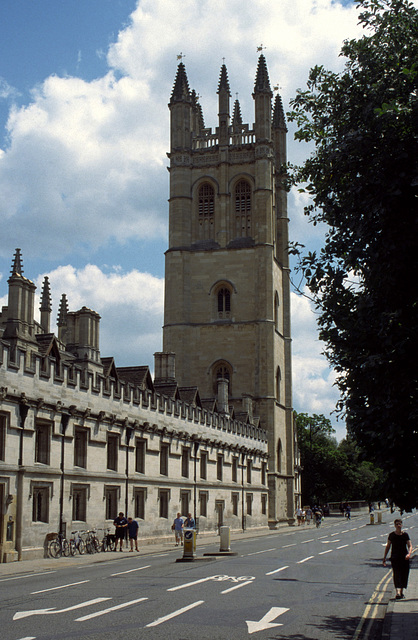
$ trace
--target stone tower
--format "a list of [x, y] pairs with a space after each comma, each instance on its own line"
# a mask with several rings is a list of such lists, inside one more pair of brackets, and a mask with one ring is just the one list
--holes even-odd
[[175, 374], [180, 386], [198, 385], [201, 398], [216, 400], [218, 409], [265, 428], [269, 435], [269, 526], [294, 517], [294, 480], [289, 285], [287, 196], [282, 186], [281, 165], [286, 162], [286, 125], [281, 98], [277, 95], [272, 109], [272, 94], [265, 57], [260, 54], [254, 87], [255, 121], [253, 127], [242, 123], [240, 104], [236, 99], [231, 119], [229, 82], [226, 66], [221, 67], [218, 89], [218, 125], [214, 133], [205, 126], [202, 111], [195, 92], [190, 90], [184, 64], [179, 63], [170, 102], [171, 124], [169, 223], [169, 247], [166, 253], [163, 351], [175, 353]]

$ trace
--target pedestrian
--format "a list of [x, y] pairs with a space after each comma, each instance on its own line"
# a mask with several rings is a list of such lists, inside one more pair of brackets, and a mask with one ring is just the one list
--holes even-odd
[[339, 506], [339, 509], [342, 517], [344, 517], [345, 511], [345, 505], [342, 501]]
[[303, 512], [301, 508], [299, 506], [296, 510], [296, 516], [298, 525], [299, 527], [302, 523], [303, 517]]
[[184, 523], [184, 527], [186, 528], [190, 528], [194, 529], [195, 527], [195, 521], [191, 513], [188, 513], [188, 515]]
[[138, 522], [131, 517], [128, 517], [128, 532], [130, 544], [130, 552], [133, 552], [133, 545], [135, 541], [135, 551], [139, 551], [137, 539], [139, 526]]
[[351, 520], [351, 507], [349, 503], [347, 503], [346, 506], [345, 517], [349, 520]]
[[126, 537], [128, 522], [123, 512], [119, 512], [118, 516], [113, 523], [115, 527], [115, 551], [117, 551], [118, 541], [120, 541], [120, 551], [123, 552], [123, 541]]
[[178, 546], [181, 541], [182, 544], [183, 538], [183, 525], [184, 527], [183, 519], [178, 511], [177, 516], [174, 520], [172, 527], [172, 529], [175, 533], [175, 546]]
[[312, 510], [309, 505], [306, 510], [306, 522], [308, 526], [312, 520], [313, 514]]
[[383, 566], [386, 566], [386, 558], [391, 548], [391, 562], [393, 573], [394, 584], [396, 591], [396, 599], [404, 599], [403, 589], [407, 589], [409, 572], [409, 562], [412, 550], [412, 543], [407, 532], [402, 530], [402, 519], [394, 519], [395, 530], [389, 534], [387, 544], [384, 551]]

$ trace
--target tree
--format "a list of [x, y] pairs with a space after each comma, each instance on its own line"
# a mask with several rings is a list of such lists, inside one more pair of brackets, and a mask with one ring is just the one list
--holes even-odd
[[365, 31], [363, 38], [344, 42], [341, 53], [347, 59], [342, 73], [334, 73], [318, 66], [311, 69], [306, 90], [299, 90], [292, 102], [289, 118], [297, 123], [296, 139], [315, 144], [315, 152], [291, 177], [294, 183], [303, 184], [312, 201], [305, 211], [312, 223], [325, 222], [329, 227], [321, 251], [304, 254], [295, 245], [291, 251], [299, 253], [299, 264], [319, 310], [319, 336], [325, 343], [325, 353], [336, 371], [341, 400], [338, 409], [346, 415], [348, 433], [354, 437], [369, 459], [376, 461], [385, 472], [387, 496], [405, 510], [418, 506], [418, 451], [416, 354], [418, 326], [416, 273], [417, 253], [418, 154], [418, 10], [406, 0], [362, 0], [359, 20]]
[[295, 413], [295, 422], [301, 459], [302, 475], [302, 504], [321, 504], [332, 501], [351, 500], [362, 500], [371, 501], [383, 499], [382, 476], [381, 470], [368, 461], [362, 460], [361, 451], [354, 441], [348, 438], [338, 443], [333, 435], [334, 431], [330, 421], [322, 415], [309, 416], [307, 413]]

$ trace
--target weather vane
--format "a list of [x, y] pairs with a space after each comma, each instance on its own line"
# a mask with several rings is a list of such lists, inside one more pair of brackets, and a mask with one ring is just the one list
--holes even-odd
[[179, 53], [181, 54], [177, 54], [177, 60], [181, 60], [185, 57], [187, 56], [181, 52]]
[[264, 50], [265, 49], [267, 48], [262, 44], [257, 47], [257, 52], [260, 52]]
[[274, 92], [283, 89], [283, 88], [279, 83], [275, 83], [277, 84], [274, 84], [273, 89]]

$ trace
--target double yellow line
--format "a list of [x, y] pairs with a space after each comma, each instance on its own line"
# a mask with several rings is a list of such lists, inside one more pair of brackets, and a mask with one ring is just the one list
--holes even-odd
[[367, 638], [373, 623], [377, 616], [381, 602], [386, 592], [388, 586], [391, 580], [392, 571], [388, 570], [385, 574], [376, 587], [366, 607], [353, 636], [353, 640], [358, 640], [367, 622], [367, 626], [365, 629], [365, 638]]

